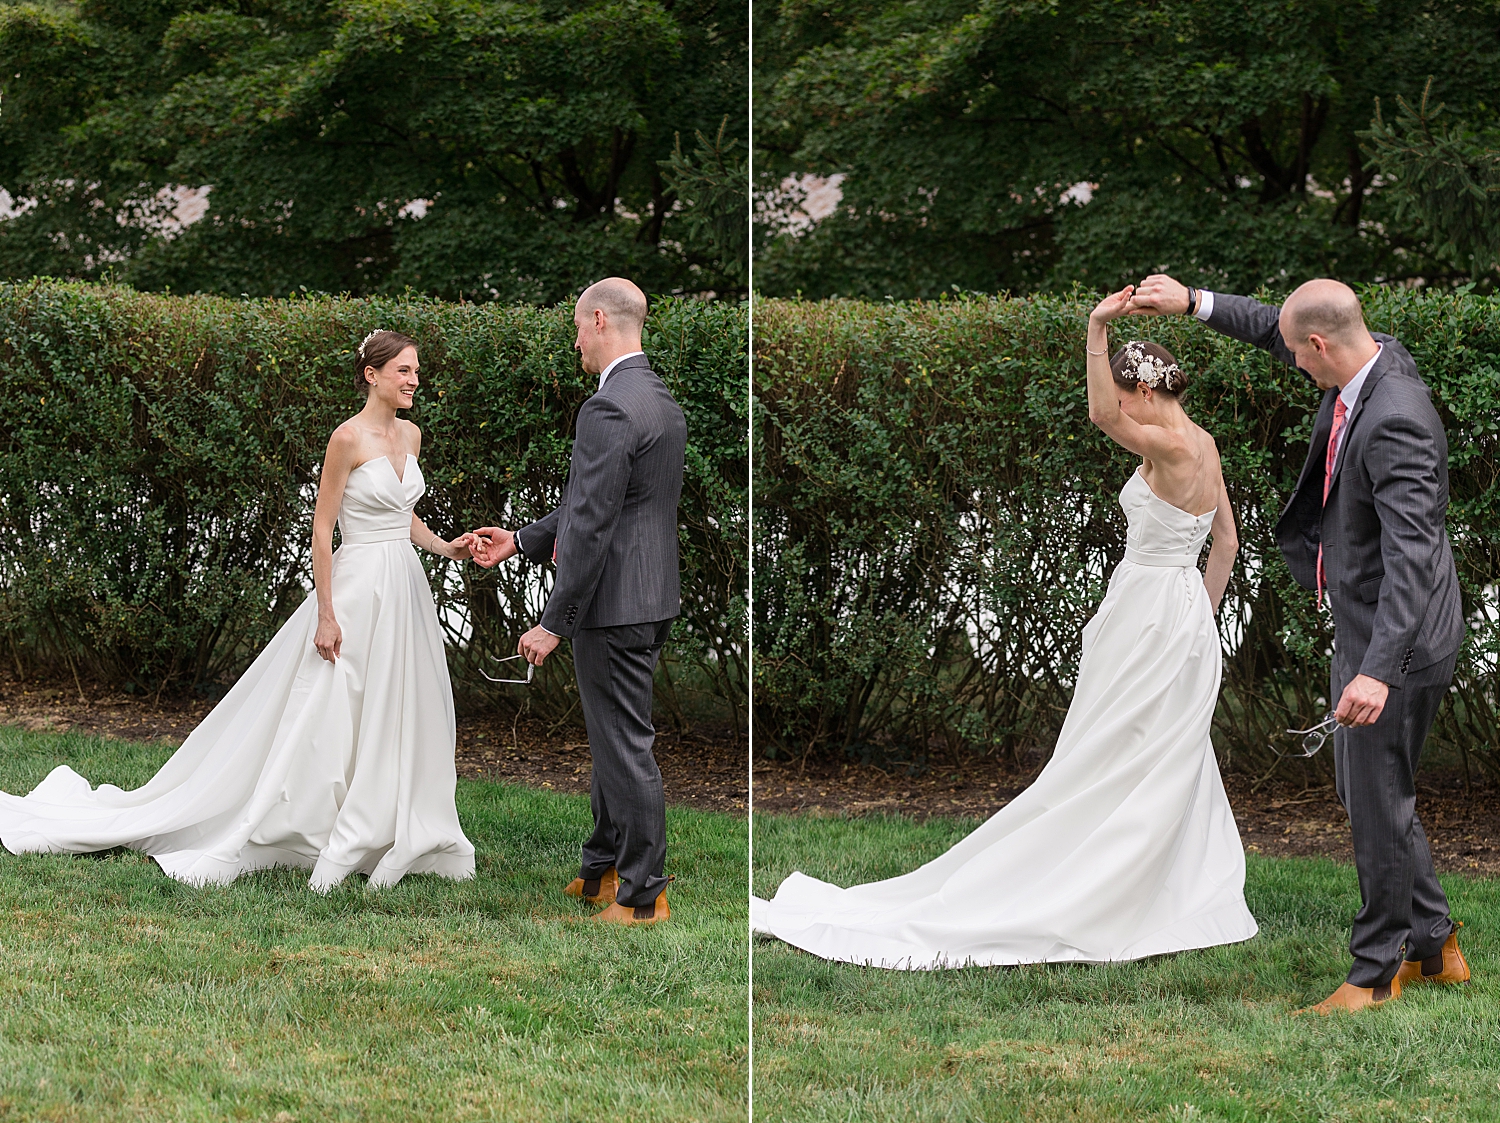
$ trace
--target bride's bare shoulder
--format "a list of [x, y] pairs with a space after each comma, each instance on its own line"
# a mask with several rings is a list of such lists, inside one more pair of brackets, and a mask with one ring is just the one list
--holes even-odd
[[357, 454], [362, 444], [362, 434], [354, 418], [350, 418], [335, 428], [329, 438], [328, 451], [330, 455], [353, 456]]
[[1206, 462], [1217, 468], [1220, 462], [1219, 450], [1212, 434], [1200, 426], [1197, 426], [1199, 445]]

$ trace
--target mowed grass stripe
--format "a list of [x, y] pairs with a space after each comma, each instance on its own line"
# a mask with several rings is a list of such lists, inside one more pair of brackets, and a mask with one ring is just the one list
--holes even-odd
[[[576, 871], [577, 848], [590, 823], [587, 799], [497, 784], [460, 781], [459, 816], [478, 853], [476, 880], [459, 884], [423, 874], [376, 893], [357, 877], [324, 899], [307, 890], [307, 871], [265, 871], [216, 889], [182, 887], [133, 851], [90, 857], [0, 854], [0, 1120], [583, 1120], [619, 1112], [641, 1120], [743, 1120], [746, 1094], [746, 823], [731, 817], [689, 810], [669, 810], [672, 923], [651, 929], [600, 928], [586, 922], [591, 909], [558, 893]], [[57, 763], [69, 763], [92, 781], [135, 787], [147, 780], [170, 750], [83, 737], [0, 729], [0, 788], [26, 792]]]
[[[1468, 922], [1460, 936], [1476, 977], [1470, 987], [1410, 989], [1397, 1004], [1359, 1017], [1293, 1018], [1292, 1011], [1322, 998], [1341, 982], [1347, 967], [1348, 923], [1359, 903], [1354, 869], [1322, 860], [1249, 858], [1246, 896], [1262, 932], [1248, 943], [1111, 966], [1041, 966], [937, 972], [889, 972], [827, 963], [771, 940], [755, 944], [756, 1121], [1218, 1120], [1233, 1121], [1500, 1120], [1500, 881], [1444, 876], [1455, 916]], [[754, 884], [765, 897], [795, 868], [844, 885], [900, 874], [940, 853], [975, 827], [973, 822], [756, 816]]]

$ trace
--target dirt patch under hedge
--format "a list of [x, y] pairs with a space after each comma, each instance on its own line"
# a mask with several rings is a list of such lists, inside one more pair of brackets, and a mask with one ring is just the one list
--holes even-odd
[[[759, 760], [755, 762], [756, 809], [772, 813], [988, 817], [1025, 788], [1034, 773], [1020, 771], [1008, 760], [975, 757], [958, 766], [931, 766], [916, 776], [867, 764]], [[137, 696], [92, 689], [71, 683], [26, 683], [0, 678], [0, 723], [37, 730], [76, 731], [143, 742], [179, 743], [213, 706], [209, 700]], [[586, 739], [576, 726], [550, 731], [545, 723], [478, 714], [459, 720], [457, 761], [460, 775], [503, 780], [563, 792], [587, 792], [591, 768]], [[1274, 780], [1254, 790], [1250, 777], [1232, 773], [1224, 779], [1247, 849], [1273, 856], [1323, 855], [1343, 862], [1352, 861], [1349, 825], [1327, 780]], [[1418, 806], [1440, 870], [1500, 876], [1500, 786], [1474, 774], [1467, 785], [1461, 772], [1426, 768], [1419, 776]], [[746, 748], [725, 730], [697, 729], [687, 732], [661, 731], [657, 751], [670, 804], [740, 814], [746, 811]]]
[[[178, 744], [212, 708], [211, 700], [192, 698], [160, 698], [80, 687], [72, 681], [41, 683], [0, 679], [0, 723], [53, 732], [74, 731], [140, 742]], [[494, 714], [459, 718], [457, 736], [457, 765], [460, 776], [495, 779], [563, 792], [588, 792], [592, 764], [583, 731], [570, 725], [553, 733], [545, 722], [508, 719]], [[746, 744], [727, 730], [696, 728], [685, 732], [664, 729], [658, 734], [656, 751], [669, 804], [743, 815], [747, 808]]]
[[[900, 814], [923, 818], [934, 816], [988, 817], [1027, 787], [1035, 772], [1019, 772], [1009, 760], [975, 757], [959, 766], [932, 767], [913, 777], [902, 767], [887, 769], [856, 763], [841, 764], [757, 759], [754, 768], [755, 809], [761, 812], [815, 814]], [[1322, 856], [1353, 863], [1348, 821], [1328, 779], [1271, 781], [1254, 790], [1252, 777], [1233, 773], [1223, 777], [1246, 849], [1273, 856]], [[1462, 772], [1426, 768], [1418, 776], [1418, 808], [1439, 870], [1500, 876], [1500, 787], [1475, 774], [1467, 784]]]

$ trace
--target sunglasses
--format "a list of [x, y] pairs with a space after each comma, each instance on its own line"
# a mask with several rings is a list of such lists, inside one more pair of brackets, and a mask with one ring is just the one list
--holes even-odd
[[1334, 714], [1330, 711], [1322, 721], [1307, 729], [1286, 729], [1285, 734], [1301, 737], [1300, 750], [1284, 752], [1272, 745], [1273, 750], [1280, 756], [1299, 758], [1310, 758], [1322, 749], [1328, 738], [1332, 736], [1339, 724]]
[[[500, 684], [512, 684], [529, 685], [533, 682], [535, 666], [527, 661], [525, 678], [499, 678], [489, 675], [481, 666], [480, 674], [490, 682]], [[490, 656], [496, 663], [503, 663], [523, 659], [523, 655], [518, 654], [506, 657]]]

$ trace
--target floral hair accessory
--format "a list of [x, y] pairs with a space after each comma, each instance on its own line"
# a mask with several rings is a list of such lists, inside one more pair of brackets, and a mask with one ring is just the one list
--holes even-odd
[[377, 328], [369, 333], [362, 341], [357, 352], [359, 359], [363, 361], [365, 354], [365, 350], [369, 342], [377, 335], [381, 333], [384, 329]]
[[1143, 384], [1153, 389], [1164, 384], [1169, 391], [1173, 388], [1169, 377], [1175, 373], [1180, 375], [1181, 371], [1177, 364], [1164, 362], [1161, 358], [1148, 354], [1142, 341], [1130, 341], [1124, 348], [1128, 371], [1139, 384]]

